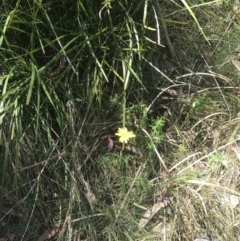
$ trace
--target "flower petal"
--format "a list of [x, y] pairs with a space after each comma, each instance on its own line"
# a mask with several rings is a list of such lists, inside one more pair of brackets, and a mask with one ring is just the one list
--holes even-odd
[[130, 138], [132, 138], [136, 137], [134, 133], [132, 131], [128, 131], [126, 127], [122, 127], [124, 128], [118, 128], [118, 132], [114, 135], [116, 135], [120, 137], [119, 141], [123, 143], [127, 143]]

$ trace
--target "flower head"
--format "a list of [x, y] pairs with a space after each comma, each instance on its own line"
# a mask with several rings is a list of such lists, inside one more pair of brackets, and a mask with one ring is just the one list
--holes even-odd
[[119, 140], [119, 141], [123, 143], [127, 143], [130, 138], [132, 138], [136, 137], [135, 135], [132, 131], [128, 131], [127, 128], [123, 127], [125, 128], [118, 128], [118, 132], [114, 135], [116, 135], [120, 137]]

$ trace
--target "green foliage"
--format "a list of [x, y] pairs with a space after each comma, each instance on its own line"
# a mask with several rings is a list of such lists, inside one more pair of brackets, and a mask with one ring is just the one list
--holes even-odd
[[[238, 93], [239, 71], [236, 67], [237, 56], [229, 54], [235, 51], [239, 42], [239, 2], [235, 1], [185, 1], [104, 1], [67, 0], [63, 1], [45, 0], [19, 1], [2, 1], [0, 16], [2, 24], [0, 28], [0, 171], [0, 212], [13, 208], [15, 217], [10, 211], [7, 215], [6, 230], [22, 239], [34, 230], [34, 241], [45, 231], [57, 227], [61, 227], [52, 239], [59, 240], [155, 240], [161, 238], [168, 240], [190, 240], [201, 232], [225, 233], [224, 240], [234, 240], [233, 228], [226, 228], [227, 224], [235, 224], [239, 211], [219, 215], [219, 203], [209, 197], [217, 197], [213, 190], [209, 190], [209, 195], [194, 186], [195, 173], [201, 173], [197, 177], [205, 178], [205, 184], [210, 178], [232, 188], [238, 185], [238, 164], [232, 169], [228, 162], [227, 139], [233, 141], [237, 133]], [[120, 146], [115, 135], [118, 128], [125, 125], [136, 134], [135, 141]], [[155, 203], [163, 207], [148, 220], [148, 224], [141, 226], [140, 221]], [[210, 153], [221, 144], [224, 148], [206, 157], [211, 170], [198, 167], [204, 152]], [[230, 149], [237, 157], [238, 151], [236, 146]], [[213, 225], [206, 217], [212, 215]], [[107, 147], [110, 141], [114, 142], [112, 148]], [[24, 216], [24, 222], [17, 221]], [[163, 228], [158, 223], [164, 223]]]
[[185, 155], [186, 151], [187, 153], [187, 148], [184, 144], [180, 144], [178, 147], [178, 152], [181, 157], [184, 155]]
[[214, 166], [215, 166], [220, 163], [221, 164], [226, 167], [228, 166], [228, 161], [226, 159], [226, 155], [224, 151], [220, 152], [218, 152], [212, 153], [209, 157], [209, 158], [208, 162], [211, 167], [214, 168]]
[[151, 136], [155, 144], [160, 144], [161, 142], [164, 138], [165, 137], [163, 129], [165, 122], [163, 118], [158, 118], [154, 120], [152, 125], [151, 126]]
[[147, 108], [146, 104], [139, 102], [138, 104], [134, 104], [127, 108], [126, 113], [126, 125], [128, 126], [132, 126], [133, 124], [136, 126], [143, 128], [145, 128], [147, 124]]

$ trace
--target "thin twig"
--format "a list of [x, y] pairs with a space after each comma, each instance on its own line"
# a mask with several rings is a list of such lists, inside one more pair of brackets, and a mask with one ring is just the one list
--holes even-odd
[[206, 158], [207, 158], [214, 153], [215, 153], [221, 150], [234, 143], [238, 141], [240, 141], [240, 139], [236, 139], [236, 140], [230, 142], [222, 146], [211, 152], [206, 155], [205, 155], [199, 159], [189, 165], [185, 168], [178, 172], [177, 175], [181, 174], [182, 173], [191, 167], [195, 165]]
[[227, 192], [240, 197], [240, 193], [236, 191], [226, 187], [222, 186], [218, 184], [211, 183], [200, 180], [187, 180], [186, 183], [201, 185], [208, 186], [224, 190]]
[[169, 172], [169, 171], [163, 160], [158, 151], [154, 143], [153, 142], [152, 138], [151, 137], [148, 132], [144, 129], [142, 127], [142, 130], [148, 137], [151, 141], [151, 143], [153, 146], [155, 152], [157, 156], [164, 168], [167, 173]]
[[42, 6], [42, 9], [46, 17], [53, 32], [60, 47], [62, 52], [63, 52], [64, 55], [67, 60], [67, 61], [76, 75], [78, 76], [78, 73], [72, 64], [64, 48], [59, 40], [59, 37], [58, 37], [51, 21], [51, 20], [48, 15], [45, 9]]
[[124, 198], [124, 200], [123, 200], [116, 216], [116, 218], [118, 218], [121, 212], [121, 211], [123, 208], [132, 189], [138, 177], [143, 165], [143, 162], [139, 167], [135, 176], [129, 189], [127, 193]]
[[161, 23], [163, 27], [164, 34], [167, 42], [167, 46], [172, 60], [176, 61], [176, 55], [170, 39], [168, 32], [167, 27], [163, 18], [161, 8], [158, 1], [154, 1], [154, 2], [156, 5], [158, 12], [158, 14], [160, 18]]

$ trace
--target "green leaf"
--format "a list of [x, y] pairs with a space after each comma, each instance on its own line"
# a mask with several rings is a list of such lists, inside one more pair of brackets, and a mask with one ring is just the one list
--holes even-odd
[[34, 84], [35, 78], [35, 74], [36, 68], [34, 64], [32, 62], [31, 67], [32, 65], [32, 70], [31, 81], [29, 87], [28, 93], [27, 96], [26, 105], [29, 105], [32, 94]]

